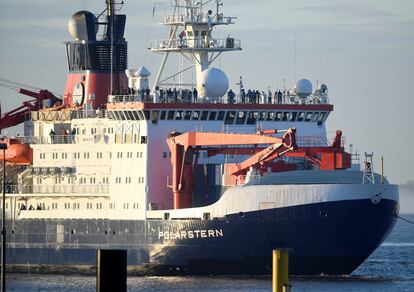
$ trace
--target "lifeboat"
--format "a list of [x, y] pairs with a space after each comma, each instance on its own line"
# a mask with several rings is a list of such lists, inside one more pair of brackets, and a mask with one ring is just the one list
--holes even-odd
[[[33, 161], [33, 149], [27, 144], [22, 143], [18, 138], [4, 138], [0, 139], [0, 143], [7, 144], [7, 149], [5, 152], [5, 158], [7, 163], [13, 165], [31, 165]], [[0, 150], [0, 159], [2, 162], [4, 158], [3, 156], [4, 152]]]

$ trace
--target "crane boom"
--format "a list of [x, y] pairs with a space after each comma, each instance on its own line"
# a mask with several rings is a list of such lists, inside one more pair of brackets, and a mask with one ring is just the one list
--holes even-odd
[[[175, 132], [171, 133], [167, 140], [171, 153], [171, 160], [173, 168], [172, 187], [174, 195], [174, 209], [191, 207], [191, 199], [195, 165], [193, 161], [194, 154], [201, 150], [207, 150], [211, 147], [215, 148], [216, 154], [224, 153], [229, 146], [242, 146], [241, 149], [251, 148], [252, 156], [241, 163], [234, 165], [231, 170], [231, 174], [237, 176], [246, 172], [249, 168], [264, 162], [272, 160], [290, 151], [296, 149], [296, 129], [288, 129], [282, 137], [265, 136], [264, 134], [273, 134], [278, 133], [277, 129], [270, 132], [260, 132], [256, 134], [243, 134], [203, 132], [190, 132], [182, 134]], [[254, 148], [258, 145], [270, 145], [256, 154]]]

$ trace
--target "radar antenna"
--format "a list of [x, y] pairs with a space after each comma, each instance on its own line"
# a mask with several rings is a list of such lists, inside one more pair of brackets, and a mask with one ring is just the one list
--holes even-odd
[[[205, 1], [201, 0], [176, 0], [172, 2], [173, 11], [173, 15], [165, 15], [162, 24], [166, 25], [170, 27], [169, 35], [168, 39], [153, 41], [150, 47], [151, 51], [163, 54], [163, 58], [154, 83], [152, 89], [154, 91], [158, 88], [167, 88], [168, 86], [191, 87], [196, 87], [200, 97], [206, 96], [206, 89], [203, 80], [203, 71], [207, 70], [214, 61], [224, 52], [241, 50], [240, 40], [237, 40], [229, 36], [224, 39], [218, 39], [213, 36], [213, 28], [220, 25], [227, 25], [234, 24], [235, 17], [224, 17], [219, 7], [223, 6], [223, 0], [209, 0]], [[177, 71], [168, 75], [164, 72], [167, 61], [171, 53], [177, 53], [182, 55], [183, 59], [189, 63], [188, 67], [180, 64]], [[195, 68], [196, 77], [196, 84], [180, 82], [171, 84], [171, 80], [189, 70]], [[206, 7], [212, 2], [216, 5], [211, 8], [215, 10], [214, 12]], [[158, 102], [158, 95], [154, 94], [154, 102]]]

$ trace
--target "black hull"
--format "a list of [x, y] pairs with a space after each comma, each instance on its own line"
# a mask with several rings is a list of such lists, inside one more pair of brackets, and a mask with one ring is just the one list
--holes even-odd
[[288, 248], [290, 252], [290, 275], [342, 275], [351, 273], [375, 250], [388, 235], [395, 223], [399, 204], [395, 201], [383, 199], [380, 203], [374, 204], [369, 200], [361, 200], [330, 202], [256, 211], [242, 214], [233, 214], [222, 218], [207, 220], [127, 220], [123, 221], [111, 220], [19, 220], [8, 223], [7, 263], [14, 267], [32, 267], [42, 265], [47, 271], [47, 265], [53, 266], [52, 271], [64, 270], [69, 267], [94, 266], [96, 259], [96, 249], [126, 249], [128, 253], [128, 265], [133, 273], [149, 275], [194, 274], [198, 275], [209, 274], [231, 275], [235, 274], [262, 275], [271, 273], [271, 260], [272, 250], [278, 248]]

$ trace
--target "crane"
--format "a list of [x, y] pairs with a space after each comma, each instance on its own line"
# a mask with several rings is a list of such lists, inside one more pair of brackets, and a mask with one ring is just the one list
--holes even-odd
[[[296, 130], [295, 128], [284, 131], [273, 130], [270, 132], [264, 132], [253, 134], [245, 134], [202, 132], [191, 132], [183, 133], [175, 132], [171, 133], [167, 139], [167, 143], [171, 152], [172, 172], [172, 186], [174, 201], [174, 209], [186, 208], [191, 207], [192, 201], [192, 192], [195, 170], [198, 160], [198, 154], [200, 150], [208, 150], [213, 147], [215, 154], [231, 153], [236, 154], [249, 151], [253, 154], [243, 162], [232, 166], [230, 171], [231, 175], [238, 176], [246, 173], [252, 167], [269, 162], [297, 148], [296, 143]], [[283, 132], [283, 137], [277, 137], [269, 136], [266, 134], [275, 134]], [[269, 145], [271, 146], [263, 147], [259, 152], [254, 149], [259, 145]]]

